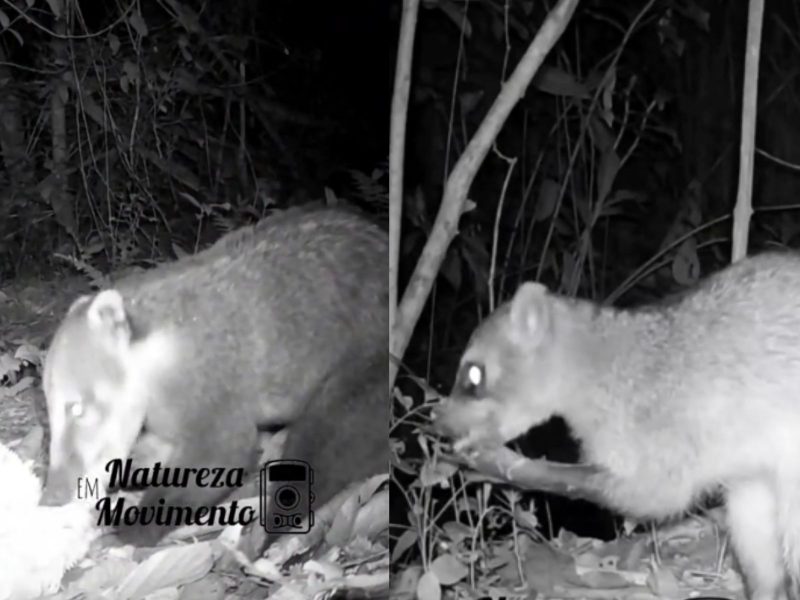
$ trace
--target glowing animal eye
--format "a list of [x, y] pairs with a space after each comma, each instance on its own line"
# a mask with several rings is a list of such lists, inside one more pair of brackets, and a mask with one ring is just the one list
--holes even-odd
[[70, 417], [76, 419], [82, 417], [84, 414], [84, 404], [80, 401], [74, 401], [68, 404], [67, 409]]
[[480, 398], [485, 395], [486, 381], [484, 365], [477, 363], [468, 363], [462, 366], [460, 378], [460, 386], [462, 391], [466, 396], [474, 398]]
[[477, 387], [483, 385], [483, 372], [482, 368], [477, 365], [473, 364], [468, 366], [467, 373], [467, 382], [469, 385]]

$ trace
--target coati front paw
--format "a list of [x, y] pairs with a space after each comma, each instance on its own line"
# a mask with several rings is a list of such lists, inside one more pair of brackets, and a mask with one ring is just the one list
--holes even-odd
[[126, 544], [131, 544], [138, 547], [155, 547], [162, 538], [174, 528], [151, 523], [146, 525], [136, 523], [133, 525], [124, 525], [115, 531], [117, 537]]
[[504, 442], [497, 419], [486, 401], [470, 401], [447, 399], [435, 408], [432, 415], [435, 429], [442, 434], [455, 440], [453, 447], [456, 452], [464, 453], [502, 446]]
[[138, 547], [154, 547], [169, 533], [178, 527], [183, 523], [171, 523], [163, 519], [171, 519], [166, 516], [165, 510], [172, 506], [178, 507], [185, 504], [180, 495], [183, 488], [176, 489], [158, 490], [150, 489], [146, 491], [134, 509], [136, 514], [141, 521], [121, 524], [115, 532], [118, 538], [127, 544], [132, 544]]

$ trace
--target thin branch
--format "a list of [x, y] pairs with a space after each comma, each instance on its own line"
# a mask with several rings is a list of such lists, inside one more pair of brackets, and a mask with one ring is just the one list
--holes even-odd
[[[463, 211], [468, 191], [478, 169], [511, 111], [522, 96], [547, 55], [565, 30], [577, 5], [579, 0], [560, 0], [555, 8], [549, 13], [533, 41], [508, 80], [503, 86], [493, 105], [454, 168], [446, 184], [443, 199], [429, 237], [415, 268], [396, 313], [391, 340], [391, 354], [397, 360], [401, 360], [437, 275], [447, 250], [457, 232], [458, 222]], [[390, 381], [394, 380], [398, 365], [393, 361], [390, 366]]]
[[[407, 113], [415, 32], [418, 12], [419, 0], [404, 0], [392, 104], [390, 143], [390, 180], [389, 184], [390, 238], [389, 273], [389, 311], [390, 347], [394, 347], [393, 336], [398, 293], [397, 289], [398, 283], [399, 255], [402, 216], [404, 160]], [[393, 370], [390, 365], [390, 388], [394, 379]]]
[[734, 214], [732, 240], [732, 263], [744, 257], [747, 253], [749, 225], [753, 211], [752, 206], [752, 192], [755, 132], [757, 109], [757, 94], [761, 40], [764, 8], [763, 0], [750, 0], [748, 19], [743, 90], [742, 118], [740, 152], [738, 192]]

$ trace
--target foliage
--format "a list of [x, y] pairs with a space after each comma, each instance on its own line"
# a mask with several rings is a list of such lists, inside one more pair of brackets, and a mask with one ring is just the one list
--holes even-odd
[[[10, 3], [0, 11], [0, 41], [9, 60], [0, 70], [4, 84], [2, 110], [18, 121], [22, 135], [16, 164], [8, 142], [3, 150], [8, 197], [0, 199], [0, 243], [7, 242], [7, 272], [19, 266], [23, 256], [77, 252], [78, 259], [99, 269], [160, 260], [196, 250], [232, 227], [263, 216], [270, 208], [320, 196], [332, 176], [351, 170], [333, 148], [343, 134], [343, 123], [321, 114], [337, 115], [330, 92], [311, 94], [323, 66], [314, 49], [297, 44], [287, 48], [281, 36], [280, 10], [270, 11], [252, 2], [207, 4], [190, 0], [118, 4], [51, 0], [48, 11], [32, 3], [12, 10]], [[354, 179], [347, 178], [337, 192], [364, 194], [368, 176], [360, 174]], [[56, 221], [61, 238], [45, 248], [31, 242], [32, 236], [53, 232]]]
[[[728, 260], [728, 215], [733, 202], [736, 177], [738, 62], [743, 46], [744, 7], [689, 1], [657, 0], [653, 2], [585, 3], [511, 116], [471, 189], [471, 209], [460, 220], [459, 235], [449, 250], [427, 312], [428, 323], [419, 326], [406, 361], [415, 372], [432, 373], [434, 381], [449, 384], [454, 363], [468, 335], [485, 313], [511, 294], [522, 281], [536, 278], [563, 293], [623, 304], [650, 300], [687, 285]], [[421, 15], [409, 130], [409, 154], [402, 243], [403, 273], [407, 276], [426, 239], [447, 174], [498, 93], [502, 81], [534, 35], [546, 9], [538, 2], [468, 4], [465, 11], [428, 10]], [[764, 163], [770, 178], [756, 178], [756, 245], [785, 244], [797, 238], [800, 222], [788, 192], [800, 184], [797, 174]], [[765, 54], [783, 63], [794, 29], [786, 23], [797, 16], [783, 9], [773, 19], [775, 35], [764, 34], [770, 45]], [[778, 66], [761, 74], [779, 91], [786, 86]], [[776, 130], [765, 116], [763, 129]], [[767, 102], [778, 104], [781, 90]]]

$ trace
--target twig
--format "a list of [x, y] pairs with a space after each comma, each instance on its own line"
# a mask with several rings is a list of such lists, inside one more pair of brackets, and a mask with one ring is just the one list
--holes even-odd
[[[478, 169], [511, 111], [522, 96], [547, 55], [563, 33], [577, 5], [578, 0], [560, 0], [557, 5], [547, 16], [536, 36], [498, 96], [472, 139], [455, 166], [446, 184], [443, 198], [428, 240], [422, 252], [397, 310], [391, 336], [391, 354], [399, 360], [403, 355], [437, 275], [447, 250], [457, 232], [458, 222], [463, 211], [468, 191]], [[390, 381], [394, 381], [397, 365], [393, 362], [390, 366]]]
[[739, 173], [739, 179], [736, 204], [734, 210], [732, 241], [732, 263], [746, 256], [748, 241], [748, 231], [752, 213], [752, 190], [756, 116], [757, 112], [757, 90], [762, 27], [764, 6], [763, 0], [750, 0], [747, 32], [743, 94]]
[[[414, 41], [418, 11], [419, 0], [404, 0], [392, 106], [390, 144], [390, 176], [389, 189], [390, 203], [389, 207], [390, 217], [389, 302], [390, 347], [394, 348], [393, 338], [398, 294], [397, 290], [403, 195], [403, 178], [406, 124]], [[396, 369], [391, 362], [389, 383], [391, 387]]]

